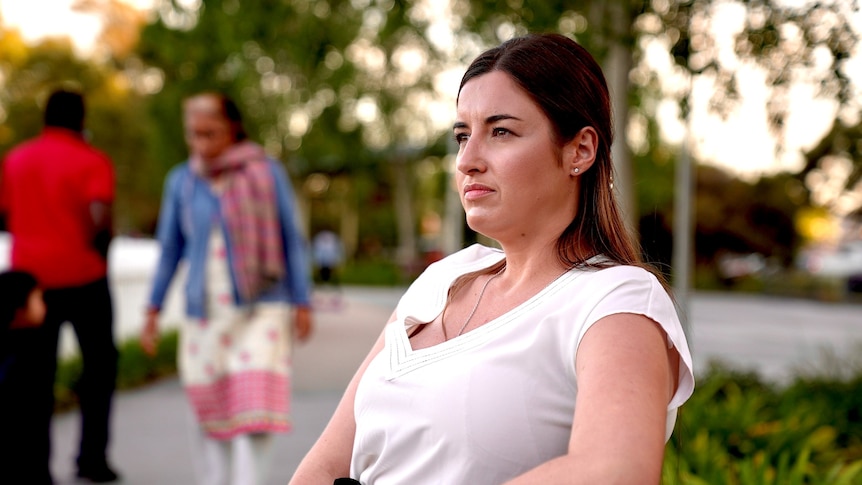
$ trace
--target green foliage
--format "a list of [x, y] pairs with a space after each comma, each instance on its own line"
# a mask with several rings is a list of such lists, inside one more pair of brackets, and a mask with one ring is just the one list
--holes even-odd
[[[610, 47], [620, 46], [632, 56], [631, 84], [613, 89], [639, 120], [650, 120], [643, 140], [629, 140], [638, 157], [634, 177], [640, 213], [654, 224], [645, 236], [656, 263], [669, 263], [668, 232], [672, 226], [673, 164], [677, 149], [664, 146], [655, 122], [657, 106], [671, 97], [685, 107], [686, 89], [669, 89], [646, 61], [644, 45], [664, 45], [683, 74], [715, 79], [715, 95], [709, 103], [724, 114], [739, 100], [734, 65], [756, 65], [764, 69], [773, 91], [769, 116], [776, 128], [782, 126], [790, 83], [803, 78], [821, 86], [822, 93], [855, 110], [846, 65], [859, 37], [851, 21], [858, 2], [818, 2], [797, 6], [773, 0], [730, 2], [747, 11], [734, 48], [741, 61], [721, 62], [710, 19], [722, 2], [690, 1], [651, 2], [618, 0], [608, 2], [464, 0], [452, 2], [452, 44], [435, 42], [433, 19], [418, 2], [407, 0], [262, 0], [257, 2], [161, 0], [143, 28], [135, 52], [105, 60], [76, 58], [69, 44], [56, 40], [28, 47], [16, 32], [0, 30], [0, 157], [15, 143], [37, 133], [41, 122], [40, 103], [50, 87], [68, 82], [83, 89], [91, 103], [88, 125], [94, 144], [109, 153], [117, 167], [117, 228], [120, 233], [153, 233], [164, 174], [187, 156], [181, 125], [180, 102], [185, 95], [204, 89], [223, 90], [240, 102], [249, 132], [286, 165], [297, 187], [303, 187], [309, 176], [320, 173], [347, 179], [346, 203], [324, 218], [314, 212], [320, 203], [299, 204], [308, 211], [309, 226], [361, 208], [346, 235], [365, 258], [380, 256], [362, 251], [374, 237], [388, 250], [405, 242], [391, 226], [397, 220], [406, 228], [411, 222], [393, 210], [392, 188], [406, 185], [417, 200], [409, 204], [417, 221], [424, 211], [445, 212], [439, 187], [414, 177], [391, 180], [386, 166], [408, 147], [412, 169], [425, 157], [445, 154], [445, 130], [421, 108], [428, 99], [439, 98], [434, 76], [468, 61], [483, 48], [526, 31], [556, 31], [574, 37], [604, 62]], [[797, 178], [782, 175], [753, 185], [731, 181], [705, 190], [697, 206], [703, 231], [696, 247], [708, 264], [720, 250], [761, 252], [787, 263], [798, 242], [786, 219], [799, 204], [807, 204], [806, 173], [822, 178], [835, 171], [820, 162], [827, 153], [848, 157], [853, 163], [844, 187], [849, 190], [862, 179], [857, 127], [836, 126], [807, 157], [808, 164]], [[297, 189], [298, 198], [343, 199], [333, 191], [311, 195]], [[419, 55], [414, 74], [399, 66], [399, 60]], [[619, 125], [616, 136], [624, 145], [630, 131]], [[372, 120], [358, 114], [360, 104], [375, 113]], [[390, 205], [366, 211], [381, 199]], [[825, 62], [831, 68], [811, 72]], [[379, 186], [367, 191], [369, 181]]]
[[696, 246], [698, 259], [703, 262], [715, 260], [723, 250], [739, 254], [758, 253], [768, 258], [776, 258], [784, 267], [790, 264], [799, 241], [794, 224], [795, 211], [800, 206], [792, 200], [792, 188], [796, 187], [795, 181], [787, 174], [761, 178], [757, 183], [751, 184], [737, 178], [717, 168], [702, 165], [698, 167], [695, 205], [697, 226]]
[[[447, 67], [425, 33], [429, 23], [411, 1], [385, 0], [310, 2], [306, 0], [266, 0], [240, 3], [235, 0], [204, 0], [197, 5], [165, 0], [141, 34], [141, 41], [135, 53], [136, 61], [164, 76], [160, 89], [148, 98], [148, 124], [158, 128], [150, 133], [150, 146], [154, 155], [148, 171], [158, 178], [187, 156], [181, 125], [180, 105], [185, 96], [203, 90], [220, 90], [239, 102], [250, 137], [264, 145], [269, 154], [283, 161], [293, 179], [309, 234], [324, 225], [338, 228], [350, 256], [379, 258], [378, 246], [386, 250], [398, 246], [413, 252], [413, 239], [395, 231], [396, 225], [409, 228], [423, 204], [408, 199], [396, 207], [391, 191], [414, 196], [416, 181], [411, 175], [418, 159], [445, 154], [445, 145], [437, 143], [440, 129], [424, 107], [427, 100], [436, 98], [433, 78]], [[387, 171], [395, 159], [408, 168], [393, 176]], [[322, 176], [339, 183], [328, 186], [309, 183]]]
[[[784, 173], [761, 178], [754, 182], [742, 180], [717, 167], [701, 165], [697, 169], [694, 197], [695, 213], [695, 258], [698, 265], [695, 276], [695, 287], [699, 289], [730, 289], [748, 291], [766, 290], [770, 283], [762, 277], [729, 280], [720, 273], [717, 261], [724, 254], [760, 254], [777, 268], [791, 267], [796, 252], [802, 241], [796, 230], [794, 221], [798, 210], [807, 203], [807, 192], [791, 174]], [[641, 210], [639, 229], [646, 259], [661, 266], [671, 264], [672, 230], [674, 220], [672, 190], [674, 164], [665, 147], [658, 146], [635, 158], [638, 177], [639, 206]], [[776, 281], [780, 286], [786, 282]]]
[[119, 350], [120, 354], [118, 365], [118, 378], [117, 385], [118, 389], [129, 389], [162, 377], [174, 374], [176, 370], [176, 359], [179, 337], [178, 331], [171, 331], [161, 334], [158, 350], [155, 356], [150, 356], [144, 352], [137, 339], [128, 340], [121, 345]]
[[[119, 346], [117, 389], [122, 390], [135, 388], [166, 376], [176, 374], [176, 358], [178, 342], [178, 331], [170, 331], [162, 334], [157, 354], [151, 357], [144, 353], [137, 339], [127, 340]], [[64, 360], [58, 363], [55, 385], [55, 409], [59, 411], [65, 410], [77, 405], [76, 384], [81, 375], [83, 364], [80, 355]]]
[[699, 380], [694, 395], [681, 409], [674, 436], [667, 447], [662, 483], [686, 485], [705, 484], [757, 485], [815, 484], [820, 485], [862, 483], [862, 443], [860, 407], [862, 402], [862, 374], [851, 380], [846, 381], [827, 376], [798, 379], [787, 388], [780, 389], [763, 381], [755, 374], [732, 372], [714, 363]]
[[83, 369], [83, 363], [80, 355], [58, 362], [54, 388], [55, 400], [55, 410], [62, 410], [67, 409], [77, 404], [77, 398], [74, 389]]
[[150, 185], [141, 166], [146, 159], [147, 148], [144, 137], [146, 126], [141, 117], [141, 98], [125, 87], [126, 79], [110, 66], [79, 58], [66, 42], [46, 41], [32, 47], [22, 47], [15, 56], [9, 53], [10, 46], [2, 44], [12, 36], [3, 33], [0, 25], [0, 77], [3, 87], [0, 91], [0, 121], [8, 120], [0, 125], [0, 159], [15, 145], [39, 134], [42, 128], [44, 103], [51, 92], [60, 87], [82, 91], [86, 101], [85, 127], [92, 143], [109, 155], [114, 163], [117, 184], [115, 208], [117, 230], [121, 232], [132, 232], [151, 225], [155, 217], [152, 201], [158, 199], [160, 185]]
[[[387, 157], [385, 152], [396, 145], [409, 125], [396, 120], [394, 112], [403, 111], [408, 94], [430, 91], [436, 54], [422, 34], [423, 22], [410, 19], [411, 2], [351, 2], [344, 0], [321, 2], [266, 0], [240, 3], [228, 0], [204, 0], [199, 8], [186, 7], [180, 2], [163, 2], [155, 19], [143, 29], [137, 54], [141, 61], [164, 74], [163, 88], [151, 98], [151, 115], [164, 132], [153, 138], [156, 149], [174, 164], [185, 156], [179, 110], [182, 97], [197, 91], [209, 89], [222, 90], [240, 102], [251, 137], [264, 143], [270, 152], [286, 161], [294, 174], [350, 172], [376, 166]], [[404, 85], [393, 57], [398, 50], [406, 47], [420, 49], [427, 60], [416, 79]], [[379, 124], [356, 119], [356, 103], [363, 99], [374, 104], [380, 115]], [[389, 141], [370, 147], [368, 135], [382, 135]], [[296, 114], [309, 126], [301, 128], [290, 120]]]
[[363, 260], [361, 259], [352, 261], [339, 270], [340, 279], [343, 284], [381, 286], [393, 286], [405, 283], [405, 276], [401, 268], [391, 261], [387, 259], [379, 260]]

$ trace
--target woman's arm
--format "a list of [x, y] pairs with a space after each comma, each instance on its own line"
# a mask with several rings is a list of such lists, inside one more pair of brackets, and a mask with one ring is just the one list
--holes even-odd
[[285, 283], [292, 303], [301, 306], [306, 306], [310, 304], [311, 285], [309, 251], [307, 243], [299, 228], [295, 212], [295, 195], [290, 182], [282, 165], [274, 161], [269, 161], [270, 167], [274, 180], [285, 262], [287, 275], [285, 279]]
[[598, 321], [586, 333], [577, 350], [576, 367], [578, 391], [573, 425], [567, 454], [550, 461], [511, 481], [509, 485], [542, 484], [659, 484], [665, 444], [667, 406], [676, 389], [679, 356], [675, 348], [668, 348], [666, 335], [659, 325], [643, 315], [623, 313], [608, 316]]
[[[333, 483], [336, 478], [342, 478], [349, 476], [349, 471], [356, 426], [354, 415], [354, 402], [357, 387], [366, 369], [371, 361], [382, 349], [384, 345], [384, 334], [381, 333], [371, 350], [351, 380], [331, 419], [317, 441], [303, 459], [290, 481], [290, 485], [328, 485]], [[396, 318], [394, 312], [387, 323], [392, 323]]]
[[113, 221], [113, 207], [111, 202], [93, 200], [89, 205], [89, 218], [91, 239], [91, 244], [102, 257], [106, 260], [108, 259], [109, 246], [114, 234]]
[[150, 355], [156, 355], [159, 337], [158, 319], [160, 311], [168, 289], [182, 255], [185, 242], [180, 223], [181, 212], [179, 192], [179, 185], [182, 171], [175, 169], [169, 173], [165, 182], [157, 229], [157, 238], [160, 248], [160, 253], [144, 318], [144, 324], [141, 335], [140, 342], [145, 352]]
[[181, 227], [180, 218], [181, 218], [180, 187], [183, 170], [176, 168], [170, 172], [165, 181], [156, 234], [160, 249], [160, 253], [155, 273], [148, 303], [150, 309], [160, 309], [164, 300], [170, 284], [183, 253], [185, 242]]

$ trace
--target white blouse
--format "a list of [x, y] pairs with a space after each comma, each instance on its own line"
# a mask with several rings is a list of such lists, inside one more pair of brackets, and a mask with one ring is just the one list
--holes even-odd
[[524, 303], [480, 327], [435, 346], [413, 351], [408, 338], [408, 328], [434, 320], [442, 311], [450, 285], [460, 275], [491, 266], [505, 256], [498, 250], [475, 244], [430, 266], [408, 289], [396, 307], [396, 320], [385, 328], [385, 347], [371, 362], [359, 383], [354, 404], [356, 430], [351, 463], [351, 476], [366, 485], [409, 484], [499, 484], [567, 452], [577, 392], [575, 361], [579, 342], [593, 323], [616, 312], [641, 314], [659, 323], [666, 333], [669, 346], [675, 346], [681, 356], [677, 391], [668, 406], [666, 439], [671, 436], [678, 408], [691, 396], [694, 386], [691, 355], [672, 300], [653, 275], [638, 267], [620, 266], [599, 270], [570, 270]]

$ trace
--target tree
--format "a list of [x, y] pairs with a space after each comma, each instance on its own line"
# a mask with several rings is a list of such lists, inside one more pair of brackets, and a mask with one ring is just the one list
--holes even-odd
[[139, 98], [129, 87], [124, 76], [110, 66], [78, 58], [67, 39], [49, 39], [31, 47], [25, 44], [16, 31], [4, 31], [0, 37], [0, 77], [4, 86], [0, 93], [0, 118], [4, 121], [0, 128], [0, 156], [19, 143], [41, 132], [44, 103], [51, 92], [61, 86], [80, 90], [86, 98], [87, 111], [85, 123], [88, 134], [93, 144], [107, 153], [114, 161], [117, 180], [116, 225], [119, 232], [137, 232], [148, 225], [153, 215], [146, 210], [152, 207], [151, 196], [140, 183], [137, 174], [145, 148], [142, 123], [138, 115]]
[[761, 178], [758, 182], [751, 184], [731, 176], [714, 167], [701, 166], [698, 171], [696, 208], [697, 230], [697, 260], [702, 265], [711, 265], [722, 252], [730, 252], [739, 254], [758, 253], [784, 266], [790, 266], [799, 241], [795, 230], [794, 221], [797, 209], [802, 206], [792, 197], [797, 191], [792, 189], [799, 184], [790, 173]]
[[828, 132], [818, 144], [805, 153], [805, 163], [797, 177], [815, 192], [815, 204], [825, 207], [838, 214], [859, 217], [862, 212], [862, 141], [862, 123], [849, 124], [837, 117]]
[[[681, 71], [677, 75], [702, 76], [714, 80], [716, 89], [711, 105], [720, 112], [731, 110], [739, 100], [737, 73], [744, 63], [754, 64], [766, 72], [766, 80], [771, 89], [770, 120], [778, 136], [787, 114], [789, 89], [795, 81], [820, 84], [823, 96], [830, 96], [850, 110], [859, 108], [853, 101], [853, 84], [845, 68], [860, 36], [851, 23], [859, 5], [854, 1], [811, 2], [796, 6], [769, 0], [714, 2], [695, 0], [649, 2], [633, 0], [565, 2], [559, 1], [532, 3], [495, 0], [470, 0], [466, 8], [469, 14], [464, 17], [464, 27], [471, 32], [477, 32], [485, 45], [495, 44], [512, 36], [530, 31], [556, 31], [575, 38], [592, 52], [606, 67], [611, 67], [616, 46], [630, 53], [634, 70], [624, 77], [637, 81], [614, 94], [616, 104], [628, 104], [637, 90], [652, 89], [660, 96], [673, 96], [683, 104], [681, 114], [685, 114], [688, 89], [661, 85], [661, 75], [645, 63], [645, 49], [652, 41], [663, 45]], [[719, 9], [740, 9], [740, 27], [734, 38], [733, 55], [729, 57], [711, 31], [713, 17]], [[617, 134], [624, 141], [626, 124], [619, 124]], [[679, 79], [671, 79], [677, 86]]]
[[[162, 172], [185, 156], [179, 117], [180, 100], [187, 94], [204, 89], [218, 89], [234, 97], [243, 105], [249, 130], [274, 155], [284, 159], [298, 186], [303, 187], [310, 175], [321, 174], [330, 179], [345, 175], [389, 179], [397, 194], [407, 194], [407, 200], [398, 199], [395, 208], [401, 230], [400, 244], [404, 260], [414, 259], [415, 243], [409, 235], [415, 233], [413, 164], [430, 153], [441, 153], [435, 142], [439, 135], [425, 108], [433, 96], [433, 76], [439, 69], [439, 56], [422, 32], [425, 22], [410, 1], [381, 0], [316, 2], [269, 0], [241, 4], [233, 0], [204, 0], [195, 9], [175, 1], [165, 0], [158, 4], [158, 17], [144, 28], [136, 55], [145, 66], [157, 69], [162, 80], [160, 90], [151, 98], [150, 115], [161, 128], [151, 138]], [[357, 200], [359, 193], [348, 189], [346, 211], [358, 211], [367, 201]], [[355, 234], [342, 234], [346, 243], [358, 239]], [[344, 221], [356, 220], [355, 215], [346, 215]], [[303, 206], [310, 207], [313, 201], [303, 200]]]
[[[791, 87], [796, 83], [812, 83], [821, 87], [820, 94], [832, 99], [847, 112], [858, 112], [858, 104], [853, 102], [853, 86], [846, 68], [859, 36], [853, 25], [853, 15], [858, 12], [857, 1], [822, 1], [793, 5], [771, 0], [749, 0], [710, 2], [704, 0], [660, 1], [616, 0], [608, 2], [572, 2], [554, 1], [534, 3], [493, 0], [462, 0], [466, 30], [479, 33], [480, 43], [492, 45], [515, 35], [531, 31], [555, 31], [571, 36], [590, 50], [604, 66], [615, 106], [616, 134], [614, 157], [624, 206], [645, 232], [648, 255], [662, 263], [669, 254], [659, 252], [657, 246], [669, 244], [662, 231], [669, 217], [657, 217], [651, 206], [637, 208], [630, 200], [636, 200], [636, 191], [651, 184], [634, 185], [634, 180], [650, 176], [642, 171], [634, 178], [629, 151], [634, 144], [647, 144], [641, 152], [654, 153], [652, 146], [664, 144], [653, 129], [644, 140], [627, 140], [633, 120], [656, 119], [660, 101], [670, 98], [679, 103], [678, 118], [685, 125], [690, 110], [689, 99], [694, 78], [706, 80], [715, 87], [710, 107], [720, 114], [728, 114], [741, 99], [737, 76], [740, 69], [752, 66], [763, 71], [771, 94], [768, 121], [777, 139], [776, 148], [780, 152]], [[729, 51], [713, 33], [712, 23], [720, 9], [737, 9], [740, 21]], [[661, 72], [650, 64], [647, 52], [655, 52], [654, 46], [663, 48], [675, 69], [672, 73]], [[697, 254], [715, 253], [709, 249], [714, 242], [699, 232]], [[847, 179], [847, 183], [858, 183], [860, 171], [856, 168]], [[738, 244], [734, 237], [722, 238], [729, 247]], [[795, 241], [782, 240], [781, 247], [794, 247]], [[778, 222], [782, 229], [793, 226], [783, 219]], [[634, 106], [639, 101], [633, 112], [619, 107]], [[699, 224], [697, 230], [704, 231], [707, 225]], [[787, 263], [788, 255], [782, 254], [780, 259]], [[772, 236], [787, 238], [783, 232]]]

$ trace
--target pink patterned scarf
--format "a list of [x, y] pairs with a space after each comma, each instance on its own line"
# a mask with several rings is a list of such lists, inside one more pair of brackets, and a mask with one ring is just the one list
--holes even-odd
[[224, 190], [219, 193], [221, 213], [224, 220], [231, 251], [231, 261], [238, 292], [245, 302], [252, 301], [271, 285], [281, 279], [285, 273], [285, 267], [274, 182], [264, 150], [261, 146], [250, 141], [243, 141], [232, 146], [213, 162], [205, 163], [198, 157], [192, 157], [190, 163], [193, 172], [208, 180], [219, 178], [219, 183], [224, 182]]

